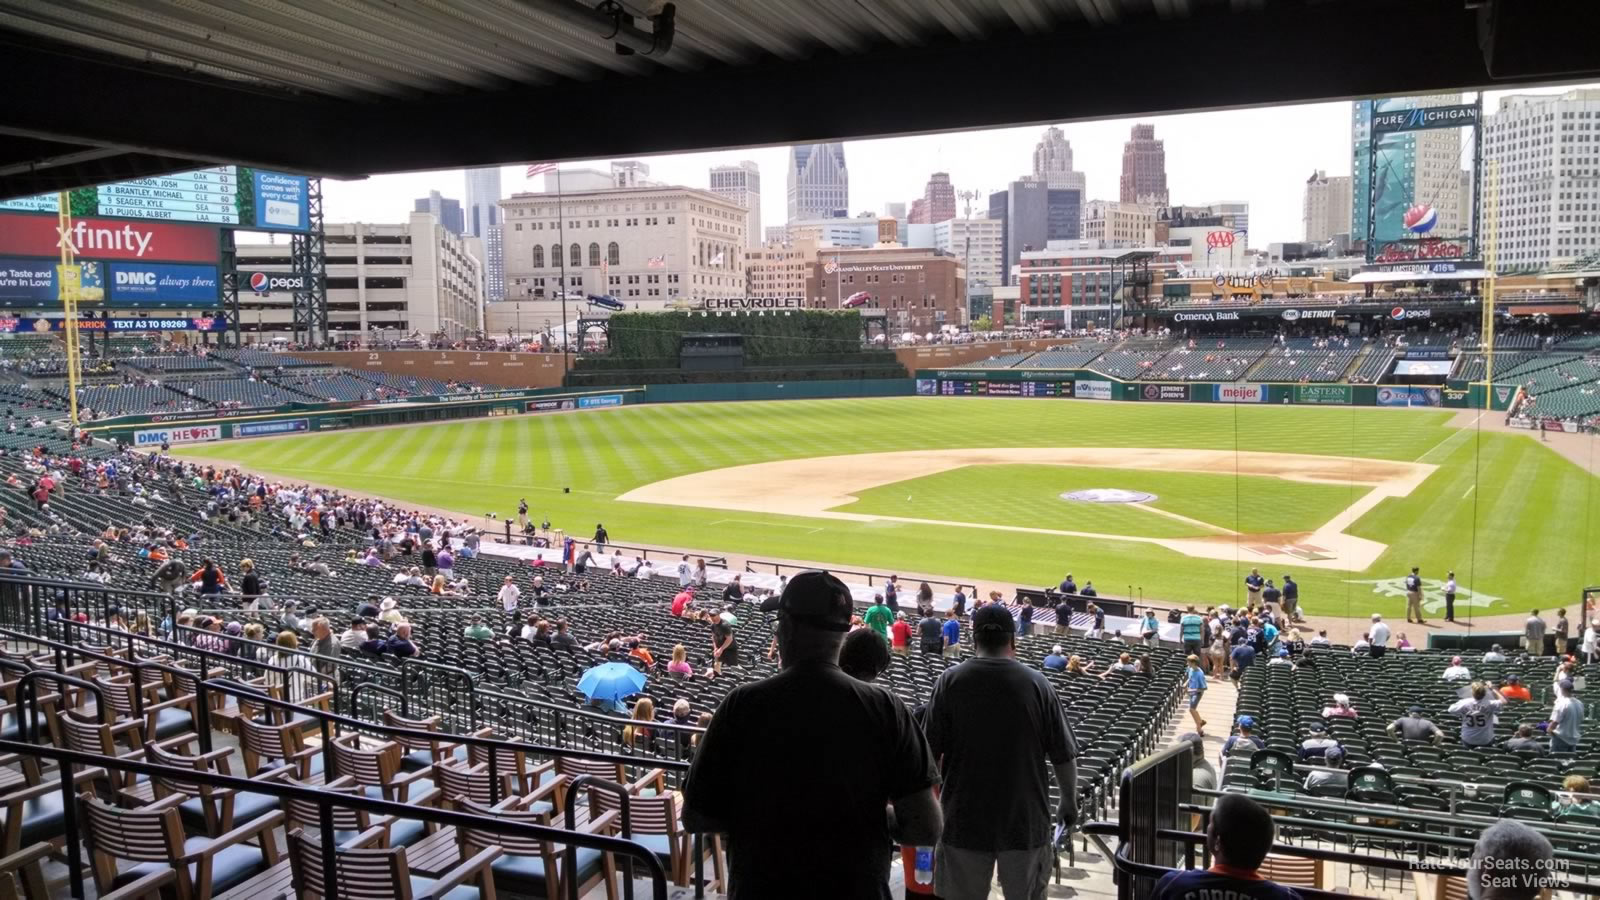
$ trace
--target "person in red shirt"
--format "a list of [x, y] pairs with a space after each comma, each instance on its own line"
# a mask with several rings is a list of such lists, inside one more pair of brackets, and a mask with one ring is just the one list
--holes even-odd
[[693, 599], [693, 592], [691, 587], [686, 587], [673, 598], [671, 609], [672, 615], [676, 617], [680, 617], [684, 615], [686, 609]]
[[890, 629], [890, 648], [893, 653], [905, 654], [909, 652], [909, 644], [912, 634], [912, 627], [906, 622], [904, 613], [897, 613], [896, 618]]

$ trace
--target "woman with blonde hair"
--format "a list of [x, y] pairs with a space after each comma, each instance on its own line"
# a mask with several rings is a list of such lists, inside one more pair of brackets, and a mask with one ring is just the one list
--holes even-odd
[[670, 675], [692, 676], [693, 668], [686, 660], [686, 647], [682, 644], [677, 644], [673, 648], [667, 670]]
[[444, 575], [440, 574], [434, 574], [429, 590], [431, 595], [442, 595], [446, 593], [446, 579]]
[[635, 703], [631, 719], [635, 723], [624, 728], [623, 733], [623, 744], [629, 748], [633, 748], [642, 743], [647, 748], [651, 747], [653, 730], [644, 723], [654, 723], [654, 703], [650, 697], [642, 697]]
[[314, 668], [309, 656], [298, 652], [298, 636], [294, 631], [285, 629], [279, 633], [276, 639], [277, 648], [270, 663], [291, 670], [288, 675], [288, 695], [285, 699], [295, 703], [318, 693], [316, 680], [312, 675]]

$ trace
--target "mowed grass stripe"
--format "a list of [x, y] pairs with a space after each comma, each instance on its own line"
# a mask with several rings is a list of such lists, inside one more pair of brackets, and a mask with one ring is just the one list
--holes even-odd
[[418, 429], [408, 441], [411, 446], [400, 456], [403, 466], [396, 474], [422, 478], [439, 478], [439, 464], [442, 460], [443, 454], [437, 459], [434, 453], [435, 449], [447, 443], [446, 438], [450, 436], [453, 426], [447, 426]]
[[[1449, 412], [1251, 405], [1234, 408], [1208, 404], [1100, 403], [1030, 399], [916, 397], [706, 404], [520, 417], [512, 422], [451, 423], [458, 437], [428, 450], [435, 475], [450, 455], [477, 455], [460, 479], [400, 478], [389, 460], [404, 450], [418, 453], [427, 426], [181, 448], [176, 452], [244, 461], [254, 467], [469, 513], [511, 509], [524, 493], [561, 528], [584, 530], [603, 520], [616, 540], [691, 546], [709, 551], [826, 560], [840, 566], [875, 566], [1026, 583], [1055, 583], [1067, 568], [1119, 594], [1130, 583], [1155, 600], [1229, 602], [1239, 599], [1238, 581], [1253, 563], [1248, 553], [1235, 560], [1195, 560], [1150, 545], [938, 525], [832, 520], [743, 512], [733, 518], [798, 527], [766, 527], [730, 521], [727, 511], [617, 502], [615, 493], [685, 472], [786, 458], [946, 447], [1061, 446], [1243, 448], [1412, 461], [1449, 436]], [[1355, 533], [1388, 543], [1391, 551], [1366, 573], [1294, 569], [1307, 607], [1396, 614], [1403, 603], [1348, 580], [1400, 577], [1413, 563], [1435, 578], [1450, 567], [1481, 572], [1463, 586], [1501, 596], [1516, 610], [1570, 596], [1593, 574], [1585, 568], [1600, 537], [1584, 520], [1600, 523], [1592, 477], [1520, 435], [1483, 433], [1483, 479], [1474, 482], [1467, 437], [1428, 458], [1441, 466], [1411, 497], [1387, 500], [1356, 524]], [[971, 489], [952, 494], [952, 509], [969, 515], [1024, 516], [1050, 498], [997, 496]], [[611, 484], [603, 494], [585, 489], [574, 455], [608, 469]], [[1219, 519], [1232, 515], [1225, 489], [1191, 497]], [[1524, 495], [1480, 498], [1481, 522], [1472, 523], [1471, 501], [1495, 481]], [[1347, 505], [1360, 490], [1331, 487]], [[1281, 504], [1287, 509], [1311, 496], [1294, 494]], [[496, 442], [491, 429], [514, 429]]]

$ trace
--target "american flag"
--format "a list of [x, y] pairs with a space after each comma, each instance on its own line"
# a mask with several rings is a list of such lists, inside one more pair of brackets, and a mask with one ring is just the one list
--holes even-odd
[[525, 178], [531, 179], [540, 174], [556, 170], [558, 165], [550, 163], [539, 163], [528, 166], [525, 172]]
[[651, 257], [647, 260], [647, 267], [652, 268], [664, 268], [666, 264], [664, 256], [657, 256]]

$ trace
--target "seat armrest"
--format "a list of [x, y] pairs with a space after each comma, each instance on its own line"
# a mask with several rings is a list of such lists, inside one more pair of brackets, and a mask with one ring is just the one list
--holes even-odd
[[480, 872], [488, 875], [490, 864], [504, 852], [501, 847], [493, 846], [482, 850], [441, 875], [434, 883], [430, 892], [418, 896], [417, 900], [436, 900], [456, 888], [472, 880], [473, 876]]
[[48, 857], [54, 849], [49, 843], [41, 842], [22, 849], [0, 859], [0, 873], [8, 873], [19, 869], [26, 865], [40, 861]]
[[562, 778], [553, 778], [520, 799], [520, 806], [527, 807], [542, 800], [548, 800], [553, 804], [555, 803], [554, 796], [565, 785]]
[[176, 870], [169, 868], [150, 873], [111, 892], [99, 894], [100, 900], [139, 900], [150, 897], [161, 897], [164, 893], [163, 889], [175, 883], [176, 879]]
[[285, 814], [279, 809], [237, 827], [214, 838], [196, 853], [186, 854], [186, 858], [209, 856], [229, 846], [244, 842], [246, 838], [277, 827], [283, 823]]
[[658, 795], [665, 793], [665, 771], [659, 767], [647, 772], [635, 781], [626, 786], [626, 791], [631, 794], [637, 794], [653, 784]]
[[600, 834], [610, 830], [613, 824], [620, 826], [620, 813], [616, 810], [610, 810], [587, 822], [577, 826], [576, 831], [584, 833]]

